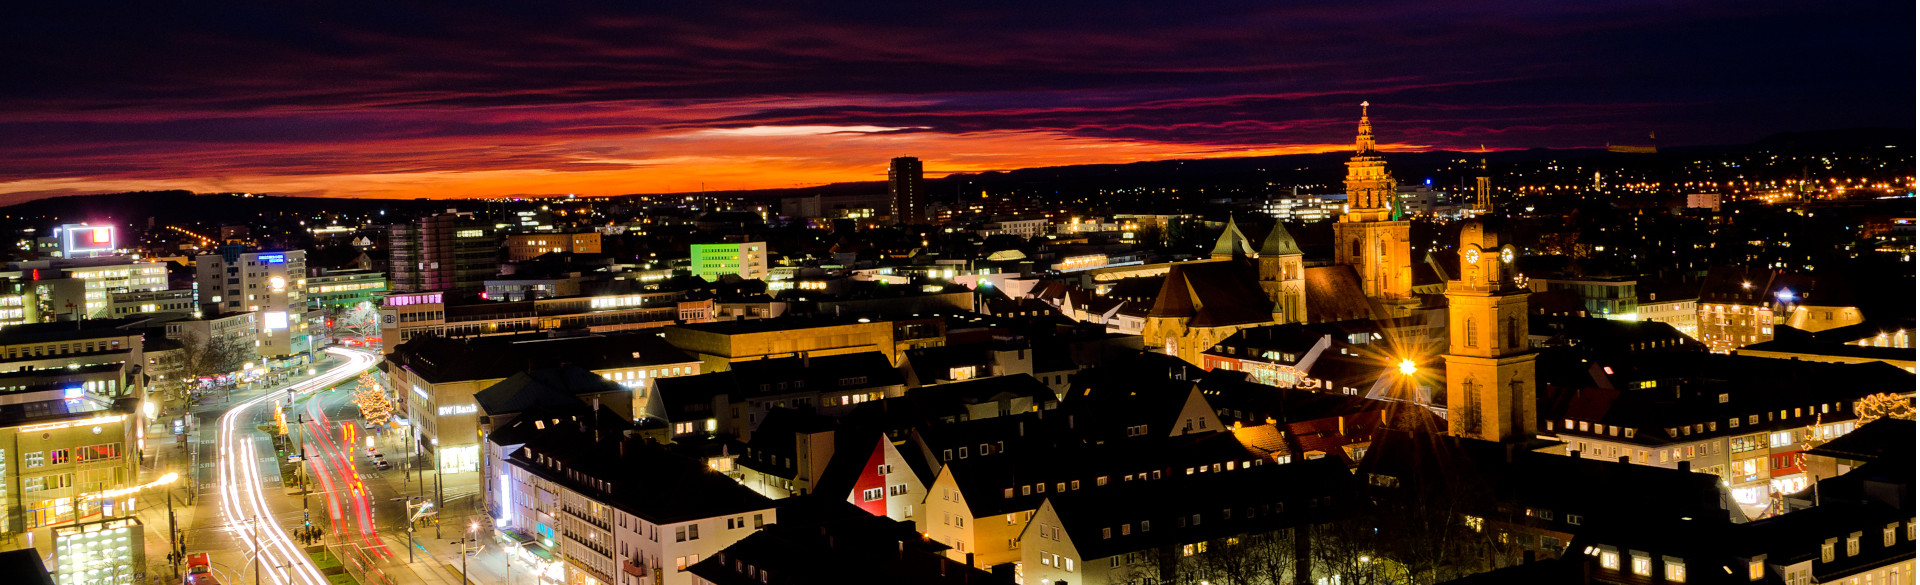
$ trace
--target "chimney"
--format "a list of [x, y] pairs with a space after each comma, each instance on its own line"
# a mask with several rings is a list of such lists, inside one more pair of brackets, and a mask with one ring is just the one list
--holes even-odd
[[1630, 463], [1629, 456], [1622, 456], [1618, 457], [1618, 462], [1624, 464]]
[[974, 565], [974, 557], [975, 553], [969, 552], [965, 554], [965, 558], [966, 564], [969, 568]]
[[1678, 470], [1685, 472], [1690, 472], [1690, 461], [1683, 461], [1678, 461]]
[[1024, 421], [1017, 421], [1017, 436], [1024, 437]]
[[1508, 443], [1504, 445], [1505, 449], [1505, 456], [1507, 464], [1515, 462], [1517, 444]]

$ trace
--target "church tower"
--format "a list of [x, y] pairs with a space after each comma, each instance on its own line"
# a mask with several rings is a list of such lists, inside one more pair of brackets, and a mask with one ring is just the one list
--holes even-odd
[[1484, 154], [1486, 149], [1482, 146], [1483, 157], [1480, 162], [1480, 171], [1476, 179], [1476, 201], [1474, 210], [1483, 213], [1487, 212], [1491, 209], [1490, 194], [1490, 178], [1487, 172], [1487, 164]]
[[1260, 286], [1274, 304], [1272, 311], [1276, 323], [1301, 323], [1306, 322], [1304, 292], [1305, 285], [1303, 253], [1293, 238], [1286, 230], [1283, 223], [1277, 222], [1260, 247], [1258, 256]]
[[1410, 245], [1410, 223], [1399, 219], [1395, 181], [1376, 151], [1373, 133], [1366, 109], [1369, 105], [1363, 101], [1354, 155], [1347, 165], [1346, 189], [1349, 209], [1335, 224], [1335, 262], [1353, 266], [1361, 281], [1364, 294], [1388, 307], [1400, 307], [1384, 317], [1405, 317], [1407, 301], [1413, 299]]
[[1528, 291], [1515, 284], [1515, 248], [1504, 244], [1477, 219], [1462, 225], [1459, 250], [1460, 264], [1458, 279], [1448, 283], [1446, 295], [1449, 302], [1449, 349], [1445, 357], [1449, 428], [1451, 434], [1499, 442], [1528, 440], [1537, 433], [1535, 355], [1528, 344]]
[[1253, 253], [1251, 240], [1238, 228], [1233, 216], [1229, 215], [1229, 220], [1226, 227], [1216, 242], [1210, 253], [1211, 259], [1218, 260], [1230, 259], [1239, 256], [1251, 256]]

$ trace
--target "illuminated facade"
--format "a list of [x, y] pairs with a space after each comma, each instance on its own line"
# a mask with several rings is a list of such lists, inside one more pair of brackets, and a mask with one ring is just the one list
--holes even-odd
[[891, 160], [888, 171], [888, 187], [892, 202], [891, 213], [895, 222], [900, 224], [917, 225], [926, 223], [926, 200], [922, 181], [923, 177], [922, 162], [915, 157], [899, 157]]
[[562, 253], [595, 254], [601, 253], [601, 234], [597, 232], [586, 232], [582, 233], [550, 233], [509, 235], [506, 240], [509, 261], [524, 261], [549, 253]]
[[493, 226], [474, 219], [471, 213], [446, 213], [388, 226], [391, 290], [406, 292], [441, 291], [476, 293], [482, 290], [484, 280], [498, 273], [499, 249]]
[[224, 249], [219, 253], [196, 256], [195, 262], [201, 305], [211, 314], [253, 313], [258, 327], [258, 354], [268, 358], [304, 357], [310, 348], [311, 340], [308, 320], [307, 290], [309, 285], [306, 274], [305, 250], [247, 252], [235, 247]]
[[[141, 261], [126, 257], [107, 256], [73, 259], [40, 260], [11, 263], [9, 271], [0, 272], [0, 277], [11, 278], [17, 282], [32, 281], [41, 309], [42, 319], [52, 319], [51, 315], [61, 315], [70, 318], [77, 313], [84, 318], [100, 318], [109, 316], [113, 295], [119, 293], [164, 291], [167, 287], [167, 268], [164, 262]], [[82, 302], [75, 302], [73, 287], [65, 283], [68, 279], [78, 282]]]
[[1410, 255], [1410, 223], [1400, 219], [1402, 212], [1396, 202], [1396, 182], [1376, 150], [1373, 133], [1364, 102], [1355, 148], [1356, 154], [1347, 164], [1346, 188], [1349, 208], [1335, 226], [1335, 263], [1352, 265], [1360, 276], [1364, 293], [1370, 298], [1380, 300], [1391, 317], [1406, 316], [1414, 299], [1412, 291], [1412, 265]]
[[693, 274], [711, 282], [718, 281], [722, 276], [733, 275], [743, 279], [765, 279], [770, 268], [765, 242], [746, 242], [741, 243], [697, 244], [691, 246], [691, 270]]
[[1446, 366], [1449, 431], [1455, 435], [1499, 442], [1522, 441], [1532, 438], [1537, 429], [1535, 355], [1528, 340], [1528, 292], [1515, 284], [1515, 250], [1475, 219], [1462, 225], [1460, 240], [1461, 261], [1459, 279], [1447, 284], [1449, 339]]

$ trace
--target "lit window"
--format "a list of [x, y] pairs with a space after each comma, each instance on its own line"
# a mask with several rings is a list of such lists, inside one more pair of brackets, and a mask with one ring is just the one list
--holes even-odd
[[1631, 570], [1633, 574], [1643, 576], [1651, 576], [1652, 572], [1652, 565], [1650, 557], [1639, 554], [1634, 554], [1631, 559]]
[[1617, 571], [1620, 567], [1620, 563], [1619, 554], [1615, 551], [1602, 551], [1600, 555], [1600, 563], [1603, 568]]
[[1665, 569], [1665, 578], [1669, 581], [1679, 583], [1684, 583], [1686, 579], [1686, 573], [1684, 563], [1679, 559], [1671, 557], [1663, 557], [1663, 562]]

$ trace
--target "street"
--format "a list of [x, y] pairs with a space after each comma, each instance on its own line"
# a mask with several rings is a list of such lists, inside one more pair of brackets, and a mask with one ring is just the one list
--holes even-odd
[[236, 571], [250, 570], [242, 565], [253, 564], [262, 568], [255, 571], [254, 580], [264, 579], [277, 585], [327, 585], [328, 581], [290, 536], [271, 504], [284, 498], [269, 499], [268, 495], [281, 491], [276, 485], [271, 493], [261, 472], [263, 466], [278, 466], [280, 461], [270, 444], [264, 449], [259, 446], [265, 434], [250, 427], [254, 418], [246, 414], [256, 407], [287, 395], [286, 389], [297, 395], [323, 388], [356, 375], [372, 366], [378, 357], [365, 351], [329, 348], [328, 353], [347, 359], [346, 363], [328, 370], [321, 375], [238, 403], [218, 420], [217, 491], [226, 529], [253, 547], [253, 551], [240, 551], [245, 557], [233, 566]]

